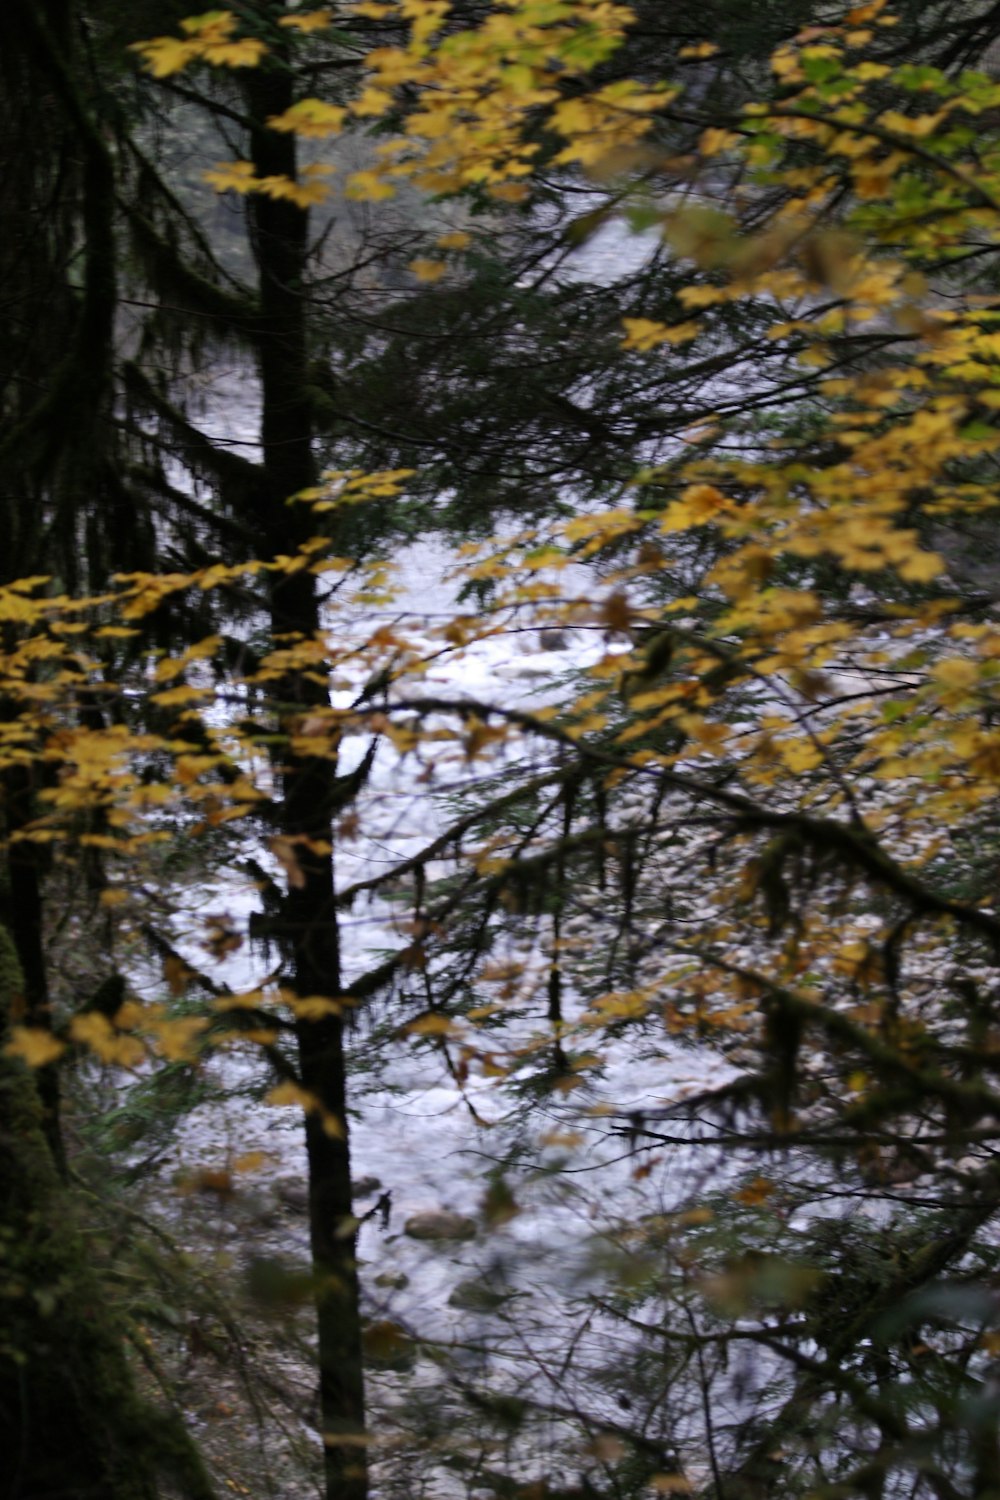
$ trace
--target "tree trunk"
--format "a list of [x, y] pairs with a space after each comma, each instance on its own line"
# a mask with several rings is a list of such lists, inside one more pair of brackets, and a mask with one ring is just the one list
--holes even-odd
[[[321, 1421], [324, 1443], [327, 1500], [362, 1500], [367, 1493], [361, 1329], [355, 1238], [353, 1234], [343, 1022], [333, 1016], [296, 1025], [302, 1085], [319, 1101], [320, 1109], [306, 1117], [310, 1227], [318, 1333]], [[308, 237], [308, 213], [291, 203], [256, 196], [252, 202], [254, 244], [260, 276], [259, 371], [261, 385], [264, 495], [261, 529], [269, 555], [288, 552], [314, 530], [308, 506], [288, 506], [288, 497], [316, 483], [310, 404], [306, 392], [306, 304], [304, 296]], [[332, 854], [315, 852], [331, 846], [334, 760], [286, 754], [281, 767], [280, 833], [293, 841], [300, 873], [288, 893], [283, 929], [293, 953], [293, 986], [298, 995], [337, 997], [341, 987]], [[316, 579], [305, 572], [276, 578], [271, 593], [271, 634], [314, 638], [321, 625]], [[294, 100], [292, 78], [279, 53], [272, 65], [247, 75], [246, 89], [253, 119], [261, 121], [288, 108]], [[257, 175], [296, 175], [295, 137], [259, 128], [252, 135], [252, 158]], [[280, 713], [286, 731], [311, 707], [329, 705], [328, 689], [304, 673], [292, 673], [279, 685]]]

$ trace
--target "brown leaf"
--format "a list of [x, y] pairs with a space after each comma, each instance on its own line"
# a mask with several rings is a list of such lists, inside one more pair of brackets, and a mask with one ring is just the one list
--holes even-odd
[[283, 867], [290, 887], [296, 889], [302, 889], [306, 886], [307, 877], [299, 862], [296, 841], [290, 836], [280, 835], [271, 839], [269, 847], [272, 853]]

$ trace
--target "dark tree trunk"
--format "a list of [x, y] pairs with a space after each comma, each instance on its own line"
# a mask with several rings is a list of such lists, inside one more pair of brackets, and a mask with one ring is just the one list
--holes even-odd
[[[0, 193], [6, 217], [0, 252], [3, 309], [0, 318], [0, 402], [4, 418], [0, 442], [0, 582], [36, 574], [57, 574], [60, 584], [70, 587], [99, 561], [79, 556], [80, 513], [94, 508], [105, 464], [116, 292], [114, 162], [88, 102], [74, 40], [74, 7], [66, 0], [13, 0], [0, 10]], [[3, 910], [22, 968], [25, 1015], [34, 1026], [51, 1024], [44, 940], [44, 857], [38, 845], [13, 839], [35, 815], [35, 772], [15, 765], [1, 777], [0, 806], [7, 845]], [[58, 1072], [50, 1065], [37, 1076], [46, 1140], [61, 1171], [65, 1168], [60, 1134]], [[16, 649], [16, 630], [12, 623], [4, 627], [3, 650]], [[0, 716], [16, 716], [24, 705], [0, 704]]]
[[[343, 1023], [331, 1015], [318, 1021], [299, 1021], [297, 1031], [301, 1081], [322, 1108], [306, 1117], [311, 1246], [316, 1290], [322, 1431], [324, 1436], [327, 1500], [362, 1500], [367, 1491], [360, 1311], [351, 1194]], [[289, 496], [316, 483], [310, 405], [306, 392], [306, 303], [304, 295], [309, 215], [294, 204], [258, 196], [252, 203], [254, 245], [260, 273], [259, 371], [261, 384], [264, 499], [260, 524], [268, 554], [287, 553], [314, 531], [308, 506], [287, 504]], [[282, 765], [281, 834], [294, 840], [301, 884], [290, 887], [283, 926], [293, 951], [293, 985], [299, 995], [337, 997], [341, 987], [332, 857], [309, 846], [331, 847], [334, 760], [287, 756]], [[276, 578], [271, 595], [271, 633], [313, 638], [321, 625], [316, 579], [306, 572]], [[292, 79], [279, 54], [273, 67], [246, 76], [252, 116], [261, 121], [288, 108], [294, 99]], [[296, 175], [296, 145], [293, 137], [259, 128], [252, 138], [252, 156], [257, 175]], [[288, 731], [310, 707], [329, 705], [327, 688], [303, 673], [291, 674], [278, 686], [281, 720]]]

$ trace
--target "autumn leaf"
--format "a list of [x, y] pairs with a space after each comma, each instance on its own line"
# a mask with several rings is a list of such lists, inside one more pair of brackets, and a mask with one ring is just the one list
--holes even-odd
[[410, 262], [409, 268], [419, 281], [432, 282], [439, 280], [447, 271], [447, 263], [442, 261], [423, 258], [419, 258]]
[[11, 1028], [11, 1039], [4, 1048], [5, 1054], [19, 1059], [32, 1068], [43, 1067], [57, 1060], [65, 1050], [65, 1044], [56, 1039], [50, 1031], [39, 1027], [15, 1026]]
[[196, 1043], [198, 1037], [206, 1030], [208, 1023], [204, 1016], [158, 1018], [148, 1026], [149, 1033], [161, 1055], [169, 1061], [188, 1062], [196, 1058], [198, 1050]]
[[396, 187], [383, 176], [373, 170], [353, 172], [346, 182], [345, 195], [349, 200], [374, 202], [391, 198], [396, 195]]
[[277, 1107], [281, 1107], [297, 1105], [308, 1113], [319, 1108], [319, 1102], [316, 1096], [295, 1083], [286, 1080], [273, 1088], [265, 1095], [265, 1103]]
[[459, 250], [467, 248], [472, 243], [472, 236], [464, 231], [452, 231], [438, 237], [436, 243], [441, 249], [450, 250]]
[[457, 1033], [459, 1029], [454, 1020], [440, 1013], [428, 1013], [407, 1023], [405, 1029], [408, 1034], [416, 1036], [439, 1037], [451, 1036]]
[[219, 192], [232, 191], [243, 194], [253, 190], [256, 182], [254, 165], [248, 161], [240, 160], [227, 163], [219, 163], [215, 169], [205, 171], [202, 175], [205, 182]]
[[674, 344], [689, 342], [698, 336], [701, 329], [698, 323], [691, 321], [673, 325], [666, 325], [644, 318], [623, 318], [623, 325], [626, 330], [626, 337], [623, 341], [623, 348], [632, 348], [644, 351], [650, 350], [663, 343]]
[[[293, 133], [308, 138], [321, 138], [340, 133], [348, 117], [347, 107], [331, 105], [319, 99], [307, 98], [298, 101], [281, 114], [268, 117], [267, 123], [269, 128], [286, 133]], [[305, 18], [284, 17], [282, 23], [287, 24], [292, 21]]]
[[158, 79], [169, 77], [183, 70], [200, 55], [199, 44], [179, 38], [173, 38], [165, 36], [132, 44], [129, 48], [139, 56], [146, 71]]
[[300, 11], [278, 18], [278, 24], [284, 27], [297, 30], [306, 33], [327, 28], [332, 24], [333, 16], [332, 10], [328, 8], [323, 8], [312, 11]]
[[145, 1060], [146, 1052], [140, 1040], [134, 1036], [121, 1034], [104, 1015], [96, 1010], [73, 1016], [69, 1025], [69, 1033], [73, 1040], [90, 1051], [104, 1063], [133, 1069]]
[[238, 1155], [233, 1161], [232, 1169], [235, 1173], [242, 1174], [257, 1172], [273, 1162], [274, 1158], [270, 1152], [255, 1150]]
[[307, 886], [307, 876], [299, 861], [299, 841], [293, 837], [279, 834], [270, 840], [269, 847], [272, 853], [284, 869], [290, 888], [301, 890]]
[[177, 954], [169, 954], [163, 959], [162, 974], [168, 985], [172, 994], [176, 996], [184, 993], [194, 976], [189, 966]]

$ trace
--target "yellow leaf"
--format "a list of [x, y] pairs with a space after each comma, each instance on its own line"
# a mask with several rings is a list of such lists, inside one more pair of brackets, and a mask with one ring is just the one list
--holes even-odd
[[912, 553], [899, 564], [897, 570], [902, 579], [913, 582], [929, 582], [944, 571], [944, 564], [936, 553], [925, 551], [918, 551]]
[[236, 41], [204, 45], [200, 50], [201, 57], [212, 66], [237, 68], [256, 67], [268, 50], [266, 43], [254, 38], [243, 38]]
[[11, 1039], [4, 1049], [5, 1054], [19, 1058], [30, 1067], [37, 1068], [54, 1062], [65, 1050], [64, 1044], [56, 1039], [49, 1030], [37, 1027], [16, 1026], [11, 1029]]
[[666, 325], [643, 318], [624, 318], [623, 323], [627, 335], [621, 347], [648, 351], [663, 343], [676, 344], [690, 341], [700, 333], [700, 324], [691, 321], [675, 325]]
[[676, 1223], [688, 1226], [700, 1226], [713, 1221], [715, 1216], [712, 1210], [706, 1207], [691, 1208], [677, 1215]]
[[181, 29], [190, 36], [219, 41], [229, 38], [235, 28], [236, 16], [228, 10], [215, 10], [198, 15], [186, 17], [179, 22]]
[[257, 1171], [272, 1161], [273, 1157], [267, 1151], [255, 1150], [240, 1155], [233, 1162], [233, 1171], [240, 1173], [245, 1173]]
[[151, 695], [151, 701], [162, 707], [187, 705], [200, 701], [210, 695], [211, 689], [200, 689], [187, 685], [180, 685]]
[[199, 55], [200, 49], [197, 43], [164, 36], [147, 41], [131, 44], [129, 50], [136, 52], [142, 61], [144, 69], [156, 78], [164, 78], [182, 71]]
[[265, 1103], [277, 1107], [297, 1105], [307, 1112], [311, 1112], [320, 1108], [320, 1103], [316, 1096], [293, 1082], [286, 1080], [273, 1088], [265, 1096]]
[[736, 1198], [740, 1203], [753, 1207], [767, 1201], [776, 1191], [775, 1183], [759, 1175], [735, 1194]]
[[420, 1036], [445, 1036], [454, 1034], [457, 1029], [455, 1022], [448, 1017], [438, 1013], [430, 1013], [419, 1017], [408, 1023], [405, 1029], [408, 1034]]
[[74, 1041], [89, 1048], [102, 1062], [125, 1067], [134, 1067], [144, 1060], [145, 1052], [141, 1043], [137, 1038], [116, 1032], [107, 1018], [99, 1012], [87, 1012], [73, 1017], [70, 1023], [69, 1032]]
[[436, 242], [439, 247], [446, 250], [451, 249], [458, 250], [466, 248], [472, 241], [472, 236], [464, 231], [453, 231], [438, 237]]
[[208, 1023], [204, 1017], [181, 1017], [167, 1020], [158, 1019], [150, 1028], [160, 1054], [170, 1061], [192, 1061], [196, 1055], [195, 1040], [206, 1028]]
[[702, 133], [699, 143], [702, 154], [706, 156], [713, 156], [739, 143], [741, 137], [733, 131], [717, 128], [709, 128]]
[[964, 689], [972, 687], [978, 683], [979, 673], [976, 664], [964, 658], [954, 657], [944, 659], [934, 664], [931, 670], [931, 675], [935, 681], [947, 688]]
[[823, 763], [823, 751], [808, 739], [781, 742], [778, 748], [783, 762], [790, 771], [797, 772], [812, 769]]
[[307, 1114], [314, 1114], [319, 1117], [323, 1133], [333, 1139], [344, 1139], [344, 1125], [330, 1111], [326, 1110], [317, 1096], [294, 1082], [287, 1080], [278, 1085], [267, 1093], [264, 1102], [275, 1107], [298, 1106]]
[[508, 182], [508, 183], [493, 184], [488, 188], [489, 196], [499, 201], [512, 202], [523, 202], [529, 195], [529, 188], [521, 183]]
[[439, 280], [446, 272], [448, 268], [446, 262], [422, 258], [418, 258], [410, 262], [409, 268], [418, 279], [423, 282], [433, 282]]
[[345, 197], [351, 200], [362, 201], [378, 201], [394, 197], [397, 189], [384, 177], [372, 170], [354, 172], [347, 180], [345, 191]]
[[878, 123], [895, 134], [913, 138], [920, 138], [932, 134], [944, 117], [943, 113], [913, 117], [904, 115], [896, 111], [886, 111], [879, 118]]
[[283, 992], [283, 999], [297, 1019], [309, 1021], [317, 1021], [330, 1016], [338, 1017], [343, 1014], [343, 1005], [341, 1001], [319, 995], [300, 997]]
[[299, 12], [279, 18], [278, 25], [295, 29], [306, 33], [325, 28], [332, 24], [333, 14], [331, 10], [326, 8], [308, 12]]
[[727, 508], [729, 503], [724, 495], [714, 486], [700, 483], [687, 487], [680, 499], [668, 505], [660, 524], [660, 529], [666, 533], [685, 530], [691, 527], [708, 524]]
[[330, 191], [320, 178], [329, 174], [334, 170], [332, 166], [318, 163], [305, 166], [297, 180], [283, 173], [256, 179], [252, 185], [253, 189], [275, 200], [292, 202], [302, 209], [325, 201]]
[[121, 1030], [130, 1030], [140, 1026], [146, 1017], [146, 1012], [141, 1004], [134, 1000], [125, 1000], [118, 1009], [113, 1018], [114, 1025]]
[[[281, 114], [269, 117], [267, 123], [269, 128], [283, 132], [290, 132], [305, 137], [319, 138], [339, 133], [342, 129], [348, 113], [345, 107], [328, 104], [320, 99], [308, 98], [299, 101]], [[285, 25], [294, 18], [288, 17], [284, 19]]]
[[205, 171], [202, 175], [204, 181], [219, 192], [232, 191], [239, 193], [246, 193], [254, 189], [255, 183], [254, 167], [250, 161], [237, 160], [233, 162], [217, 164], [215, 169]]

